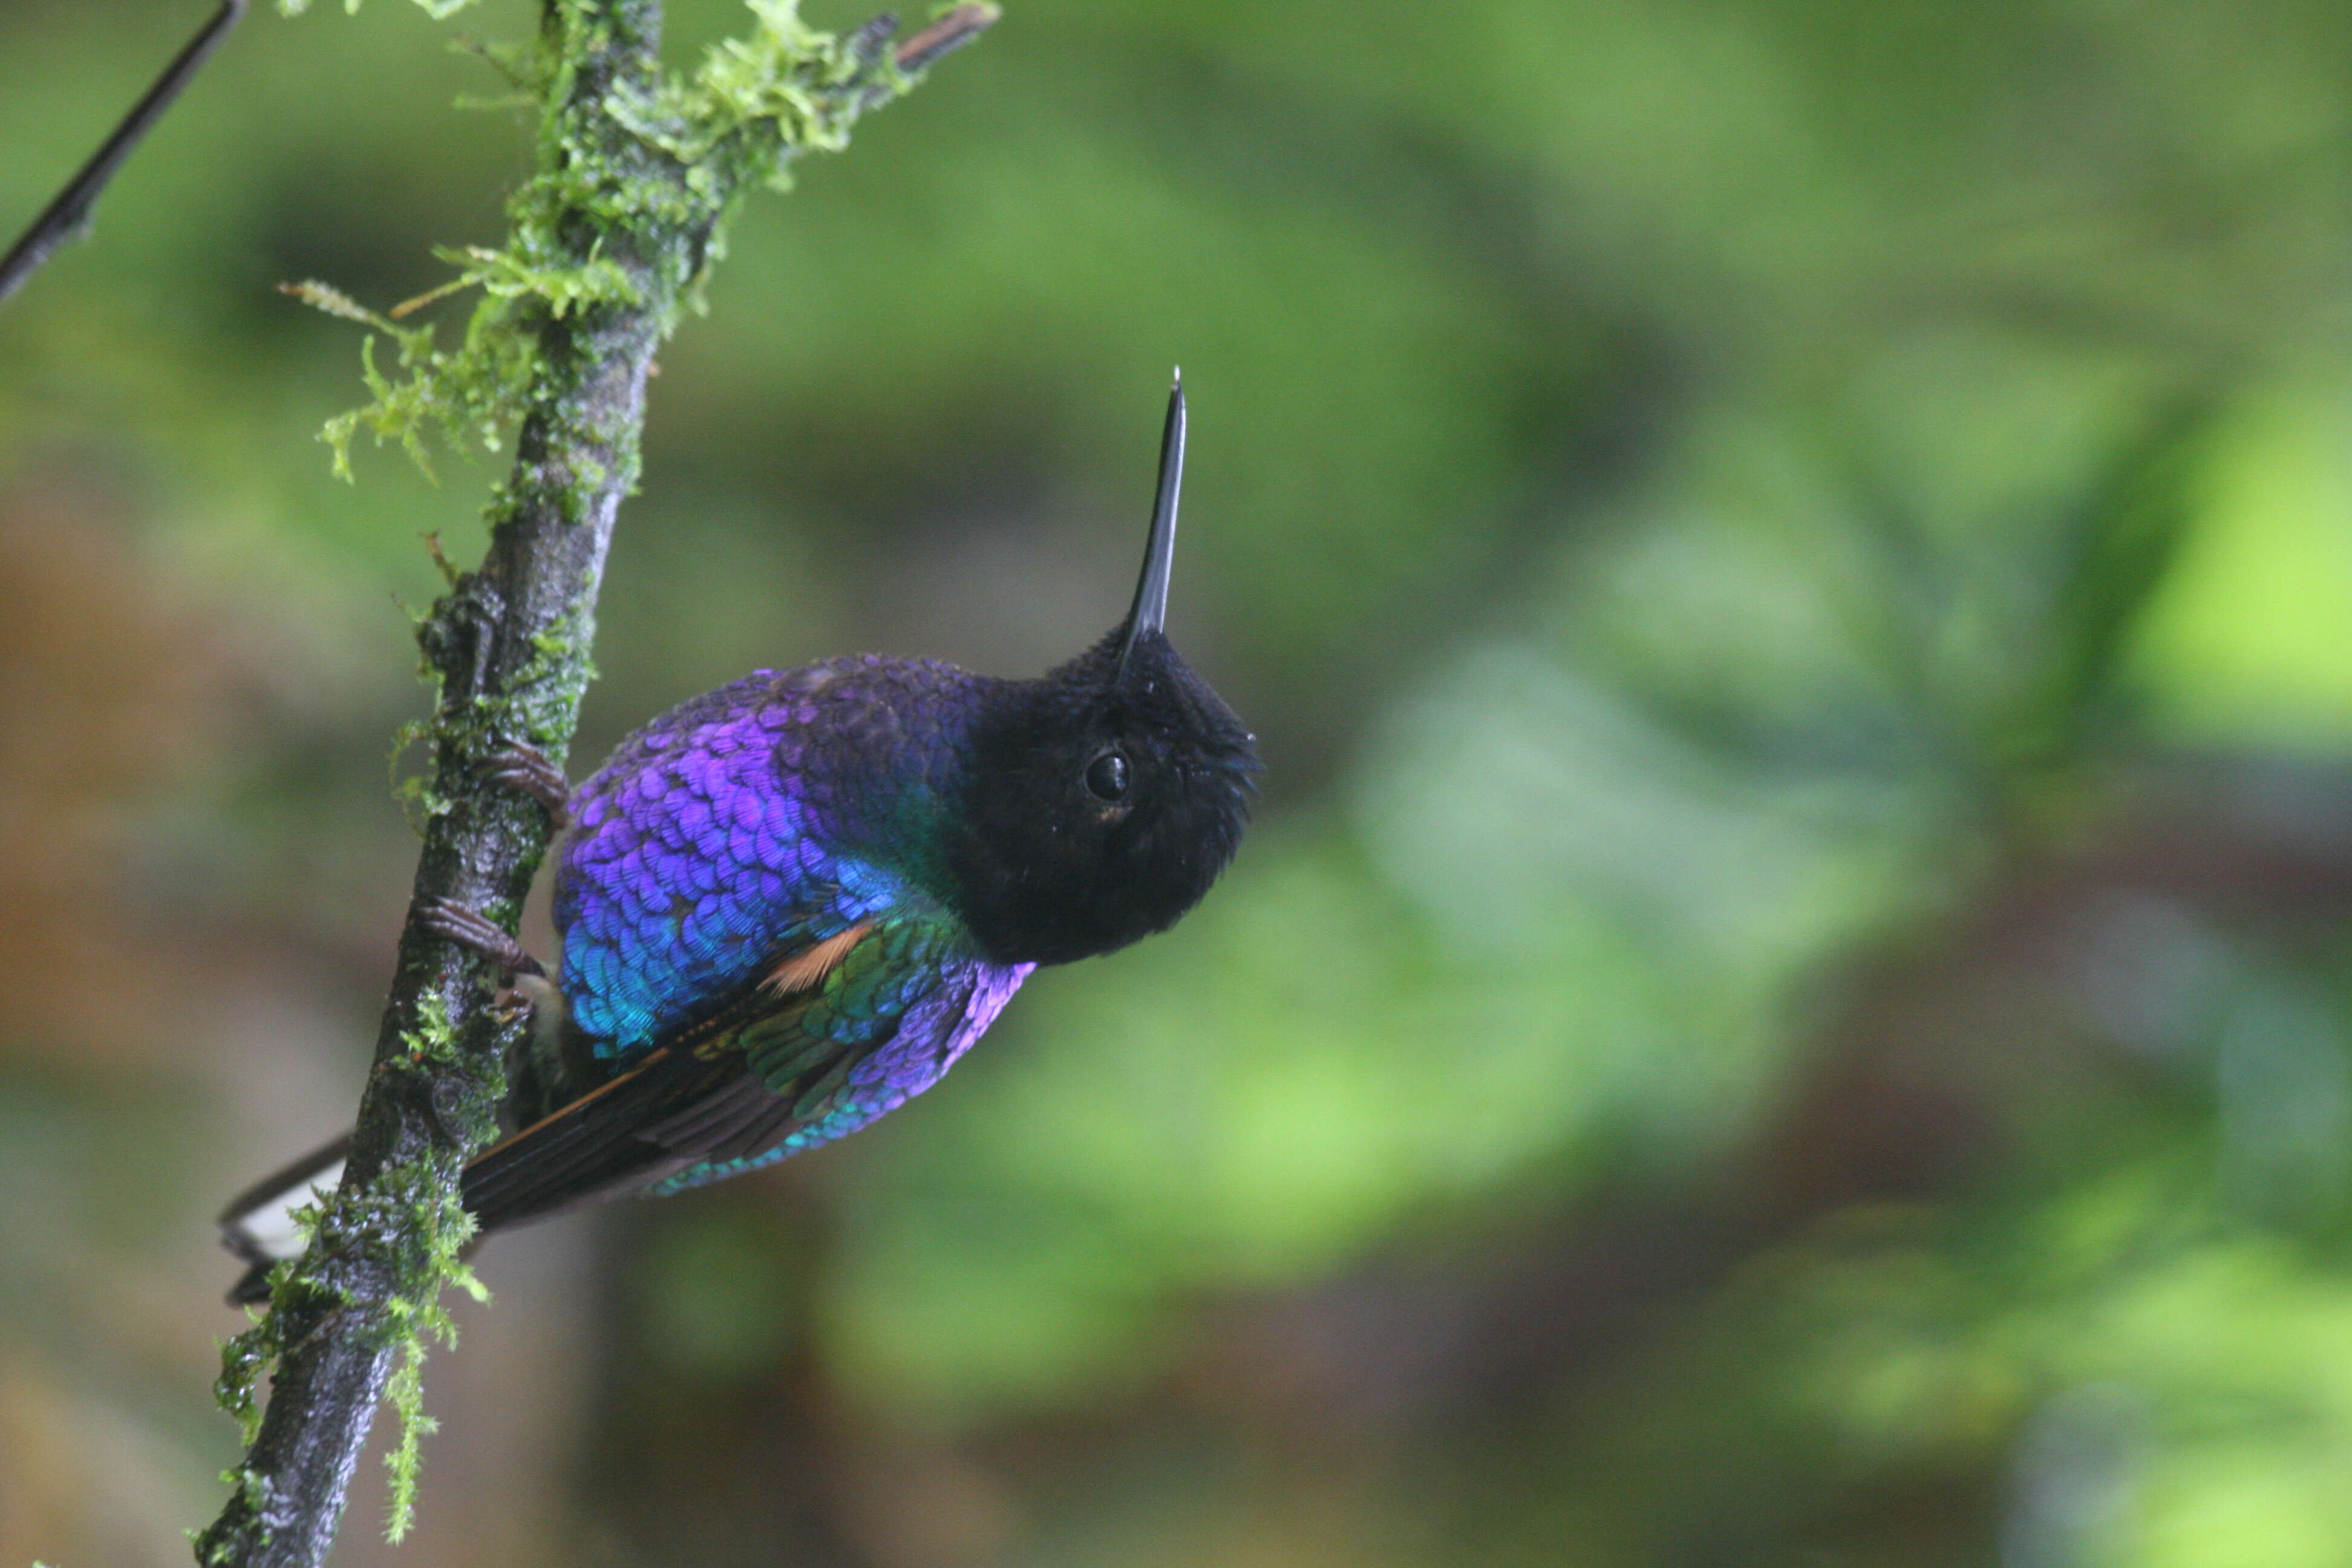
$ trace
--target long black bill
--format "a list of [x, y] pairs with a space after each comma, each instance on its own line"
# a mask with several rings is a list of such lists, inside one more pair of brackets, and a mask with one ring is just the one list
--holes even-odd
[[1118, 659], [1121, 671], [1143, 634], [1163, 630], [1171, 575], [1185, 447], [1186, 407], [1180, 370], [1176, 373], [1165, 419], [1157, 491], [1146, 552]]
[[242, 15], [247, 0], [222, 0], [217, 11], [172, 62], [98, 150], [0, 260], [0, 301], [8, 299], [61, 245], [86, 226], [92, 205], [131, 153], [171, 106]]

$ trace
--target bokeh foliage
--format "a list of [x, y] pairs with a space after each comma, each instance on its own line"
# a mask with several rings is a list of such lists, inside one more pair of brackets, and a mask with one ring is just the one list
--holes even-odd
[[[1267, 809], [1227, 882], [1174, 934], [1045, 976], [941, 1089], [871, 1132], [762, 1180], [541, 1230], [484, 1256], [498, 1306], [466, 1317], [414, 1552], [441, 1563], [1478, 1564], [2316, 1568], [2352, 1563], [2352, 952], [2351, 31], [2317, 2], [1468, 0], [1453, 6], [1034, 1], [785, 203], [755, 207], [654, 384], [646, 482], [616, 543], [584, 751], [743, 668], [868, 646], [1026, 673], [1077, 647], [1117, 613], [1140, 527], [1160, 378], [1181, 361], [1196, 409], [1176, 631], [1266, 742]], [[404, 891], [408, 847], [381, 753], [417, 704], [404, 614], [437, 583], [420, 534], [464, 554], [491, 462], [425, 481], [386, 452], [341, 487], [307, 433], [353, 398], [354, 336], [269, 288], [317, 276], [379, 310], [445, 280], [431, 247], [492, 239], [521, 131], [447, 103], [498, 84], [409, 8], [381, 0], [354, 17], [256, 18], [102, 206], [99, 232], [0, 314], [0, 666], [10, 727], [0, 754], [0, 1553], [173, 1562], [233, 1436], [207, 1420], [211, 1201], [346, 1114]], [[0, 212], [30, 212], [169, 49], [185, 6], [27, 1], [0, 19]], [[681, 0], [676, 58], [730, 24], [725, 0]], [[512, 36], [530, 8], [492, 0], [467, 25]]]

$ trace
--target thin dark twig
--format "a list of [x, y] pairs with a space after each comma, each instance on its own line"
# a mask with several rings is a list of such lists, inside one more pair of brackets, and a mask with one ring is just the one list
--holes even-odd
[[174, 58], [96, 152], [0, 260], [0, 301], [5, 301], [67, 240], [86, 228], [92, 205], [135, 147], [165, 113], [242, 16], [247, 0], [222, 0], [218, 10]]
[[949, 53], [973, 40], [998, 19], [1002, 11], [994, 4], [971, 3], [956, 5], [902, 43], [896, 53], [898, 68], [910, 73], [920, 71]]

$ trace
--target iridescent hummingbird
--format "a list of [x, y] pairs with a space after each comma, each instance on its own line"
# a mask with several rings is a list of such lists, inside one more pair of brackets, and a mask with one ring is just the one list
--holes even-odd
[[[575, 794], [543, 759], [518, 750], [500, 776], [540, 795], [571, 825], [559, 847], [552, 910], [562, 954], [553, 975], [477, 912], [444, 904], [424, 912], [429, 925], [512, 969], [535, 1014], [501, 1117], [508, 1134], [467, 1166], [463, 1198], [485, 1233], [607, 1195], [673, 1193], [759, 1168], [858, 1130], [931, 1086], [984, 1031], [1034, 968], [1114, 951], [1172, 924], [1199, 901], [1235, 852], [1254, 793], [1255, 736], [1179, 656], [1163, 631], [1184, 448], [1185, 408], [1180, 378], [1167, 410], [1157, 494], [1142, 569], [1129, 614], [1097, 645], [1039, 679], [993, 679], [934, 660], [856, 656], [742, 679], [684, 702], [630, 737]], [[249, 1190], [223, 1216], [226, 1244], [254, 1265], [231, 1299], [258, 1300], [270, 1265], [302, 1245], [289, 1213], [340, 1175], [341, 1143]]]

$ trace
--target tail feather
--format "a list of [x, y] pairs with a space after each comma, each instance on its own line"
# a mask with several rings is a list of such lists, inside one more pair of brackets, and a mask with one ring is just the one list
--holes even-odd
[[487, 1150], [465, 1172], [464, 1203], [486, 1232], [653, 1182], [688, 1163], [689, 1151], [661, 1136], [662, 1123], [692, 1111], [712, 1096], [725, 1096], [732, 1079], [745, 1081], [740, 1058], [704, 1058], [685, 1051], [663, 1050], [591, 1093]]
[[334, 1189], [341, 1178], [352, 1139], [348, 1131], [251, 1186], [233, 1199], [218, 1217], [224, 1246], [248, 1264], [247, 1270], [232, 1288], [227, 1298], [232, 1305], [258, 1303], [268, 1297], [268, 1277], [277, 1263], [299, 1256], [307, 1237], [295, 1215]]
[[[640, 1064], [490, 1147], [467, 1163], [461, 1197], [483, 1233], [544, 1216], [620, 1192], [642, 1189], [705, 1160], [749, 1157], [775, 1145], [795, 1124], [796, 1098], [751, 1077], [741, 1054], [728, 1051], [706, 1057], [680, 1047], [655, 1051]], [[306, 1240], [293, 1213], [335, 1188], [352, 1142], [348, 1133], [239, 1194], [220, 1218], [224, 1244], [250, 1266], [229, 1294], [233, 1304], [267, 1300], [268, 1273], [278, 1263], [299, 1255]], [[810, 1065], [813, 1075], [839, 1065], [826, 1059]]]

